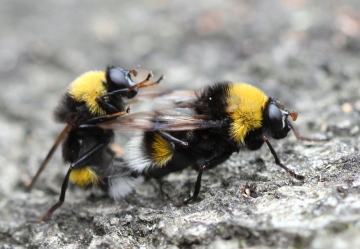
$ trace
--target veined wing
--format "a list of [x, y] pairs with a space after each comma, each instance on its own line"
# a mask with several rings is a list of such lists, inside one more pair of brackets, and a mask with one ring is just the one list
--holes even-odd
[[220, 128], [224, 125], [224, 121], [220, 120], [211, 120], [208, 116], [196, 114], [192, 108], [175, 108], [171, 109], [156, 110], [151, 112], [141, 112], [133, 114], [125, 115], [117, 119], [99, 123], [97, 124], [100, 128], [114, 130], [132, 130], [155, 131], [182, 131], [198, 129]]

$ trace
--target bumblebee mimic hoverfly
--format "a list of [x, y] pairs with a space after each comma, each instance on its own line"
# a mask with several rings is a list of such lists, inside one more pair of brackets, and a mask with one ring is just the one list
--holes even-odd
[[114, 138], [114, 131], [95, 126], [89, 127], [83, 127], [84, 124], [92, 125], [107, 120], [111, 120], [126, 114], [130, 111], [126, 104], [125, 100], [134, 98], [137, 94], [140, 88], [152, 86], [157, 84], [163, 79], [163, 75], [156, 82], [149, 82], [152, 73], [148, 74], [147, 78], [139, 83], [135, 83], [131, 78], [137, 75], [137, 69], [125, 70], [119, 67], [110, 66], [104, 71], [90, 71], [83, 74], [73, 81], [65, 94], [61, 99], [59, 104], [54, 113], [56, 121], [67, 124], [64, 129], [57, 138], [53, 146], [40, 166], [36, 174], [28, 186], [28, 190], [32, 189], [39, 176], [52, 156], [59, 144], [63, 141], [62, 146], [63, 159], [70, 165], [62, 184], [60, 197], [57, 203], [51, 207], [45, 215], [37, 221], [40, 222], [48, 218], [55, 210], [61, 206], [65, 199], [66, 190], [69, 181], [78, 186], [83, 187], [97, 186], [108, 191], [113, 198], [117, 199], [128, 193], [132, 188], [134, 184], [134, 180], [128, 177], [123, 176], [127, 174], [124, 170], [124, 168], [117, 165], [114, 160], [114, 152], [111, 150], [110, 145]]
[[305, 177], [294, 172], [282, 163], [277, 155], [268, 138], [281, 139], [285, 138], [291, 129], [298, 140], [309, 141], [320, 141], [316, 139], [311, 139], [303, 137], [297, 132], [289, 118], [294, 122], [297, 118], [297, 112], [288, 112], [281, 103], [275, 99], [267, 96], [259, 89], [251, 85], [243, 83], [222, 82], [207, 87], [191, 99], [177, 103], [173, 109], [156, 110], [152, 112], [131, 114], [118, 119], [97, 123], [97, 126], [103, 129], [118, 130], [137, 129], [142, 131], [141, 135], [131, 139], [125, 148], [124, 158], [124, 166], [135, 175], [142, 175], [148, 177], [160, 178], [174, 172], [180, 171], [190, 166], [199, 172], [194, 191], [191, 197], [184, 201], [180, 205], [187, 204], [198, 196], [201, 186], [201, 180], [203, 172], [215, 167], [228, 159], [233, 153], [245, 149], [252, 151], [260, 149], [263, 144], [267, 145], [275, 160], [276, 164], [297, 180], [304, 181]]

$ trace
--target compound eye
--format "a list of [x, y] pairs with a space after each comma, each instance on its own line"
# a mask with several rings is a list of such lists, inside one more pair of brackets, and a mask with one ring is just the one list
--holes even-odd
[[273, 132], [277, 132], [281, 131], [284, 127], [283, 119], [283, 115], [279, 108], [275, 105], [274, 104], [270, 104], [268, 110], [268, 116], [270, 121], [271, 131]]
[[108, 76], [110, 81], [118, 86], [120, 87], [118, 88], [128, 88], [129, 86], [128, 80], [126, 72], [123, 71], [118, 68], [110, 68], [108, 72]]

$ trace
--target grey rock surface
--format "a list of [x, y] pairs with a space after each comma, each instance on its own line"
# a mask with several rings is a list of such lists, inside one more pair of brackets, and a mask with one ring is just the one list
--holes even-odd
[[[67, 1], [51, 2], [42, 0], [37, 2], [3, 1], [0, 11], [0, 214], [0, 248], [360, 248], [360, 135], [360, 2], [355, 0], [337, 1], [234, 1], [154, 1]], [[38, 224], [32, 222], [43, 215], [58, 198], [61, 184], [67, 167], [62, 161], [60, 151], [57, 152], [31, 193], [25, 191], [24, 184], [30, 180], [63, 126], [53, 122], [52, 112], [69, 83], [80, 74], [93, 69], [102, 70], [109, 64], [131, 69], [140, 64], [140, 78], [151, 69], [155, 75], [166, 74], [166, 79], [162, 84], [163, 88], [197, 89], [218, 81], [228, 80], [248, 82], [260, 88], [270, 96], [280, 99], [288, 109], [300, 111], [296, 126], [303, 135], [320, 138], [329, 137], [330, 142], [314, 143], [297, 141], [293, 136], [272, 143], [280, 158], [288, 167], [307, 177], [305, 184], [294, 180], [275, 164], [266, 146], [257, 152], [242, 152], [205, 174], [200, 195], [194, 203], [179, 208], [172, 205], [192, 192], [197, 173], [189, 170], [164, 178], [162, 194], [156, 181], [144, 181], [131, 195], [119, 202], [115, 202], [99, 192], [71, 187], [68, 191], [65, 204], [46, 221]], [[254, 196], [245, 198], [241, 189], [247, 182], [256, 186]], [[119, 144], [124, 144], [128, 136], [118, 133]]]

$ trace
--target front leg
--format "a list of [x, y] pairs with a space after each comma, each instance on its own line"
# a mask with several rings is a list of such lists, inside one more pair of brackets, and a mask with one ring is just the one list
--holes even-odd
[[[98, 97], [95, 99], [99, 106], [107, 113], [115, 113], [119, 112], [119, 108], [118, 108], [110, 103], [105, 99], [110, 98], [112, 98], [106, 95], [101, 95], [103, 96]], [[121, 89], [125, 92], [127, 92], [127, 89]]]
[[297, 174], [293, 171], [282, 164], [275, 151], [269, 141], [264, 135], [262, 138], [262, 139], [268, 146], [270, 150], [271, 154], [272, 154], [275, 160], [275, 163], [282, 168], [290, 175], [296, 179], [301, 181], [303, 182], [305, 181], [305, 177], [301, 175]]
[[128, 106], [128, 108], [124, 111], [117, 112], [110, 114], [89, 119], [79, 124], [79, 128], [90, 128], [88, 127], [100, 128], [95, 125], [92, 125], [108, 120], [113, 119], [118, 117], [129, 113], [130, 111], [130, 106]]

